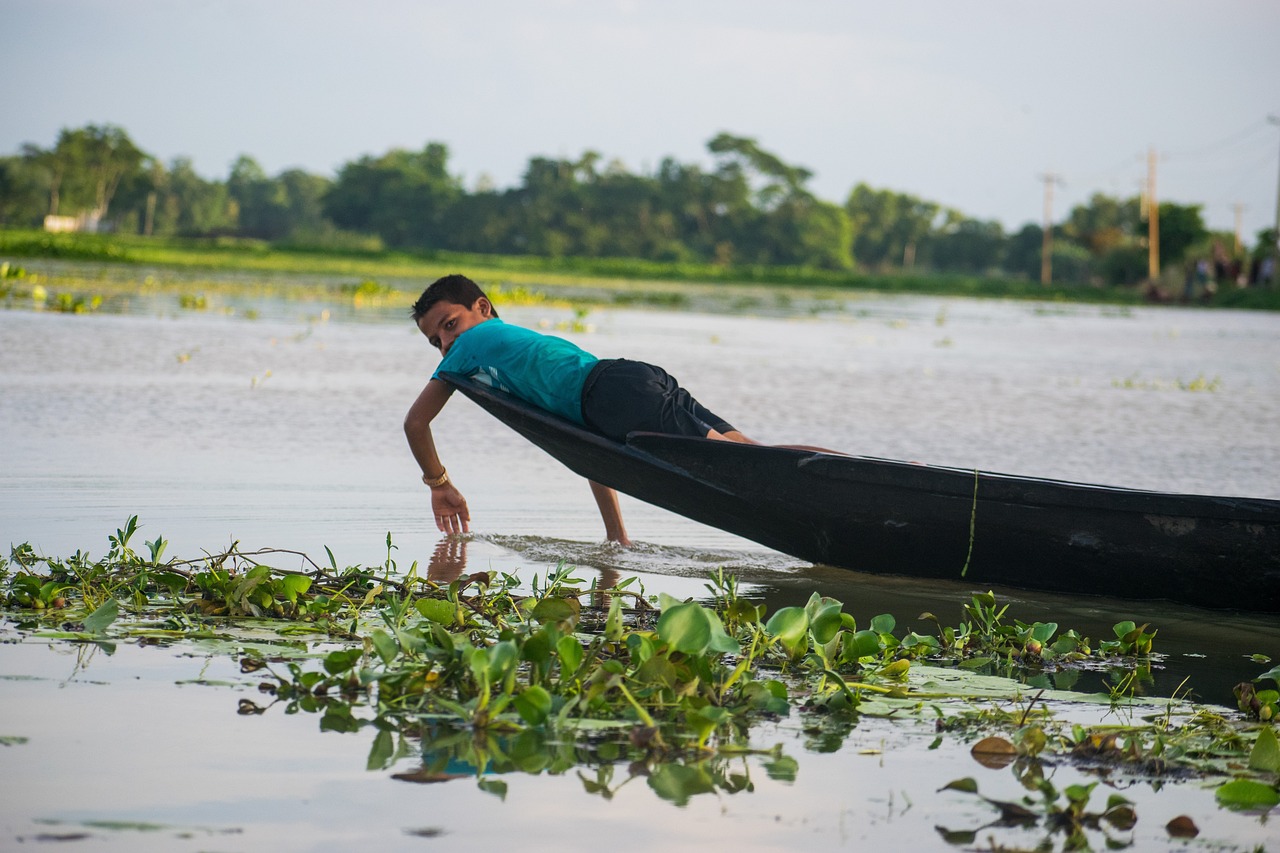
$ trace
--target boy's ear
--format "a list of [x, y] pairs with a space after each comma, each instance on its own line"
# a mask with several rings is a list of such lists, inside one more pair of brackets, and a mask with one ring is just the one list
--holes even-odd
[[495, 316], [492, 304], [486, 297], [478, 297], [473, 307], [475, 310], [479, 311], [482, 316], [489, 317]]

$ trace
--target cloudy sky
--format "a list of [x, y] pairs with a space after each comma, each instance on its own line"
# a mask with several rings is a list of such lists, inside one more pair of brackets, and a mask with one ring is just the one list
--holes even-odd
[[1273, 0], [901, 0], [789, 0], [213, 0], [1, 0], [0, 154], [16, 153], [25, 141], [49, 147], [61, 128], [106, 122], [123, 126], [141, 148], [165, 160], [187, 155], [206, 178], [225, 178], [235, 157], [247, 152], [273, 174], [293, 166], [328, 175], [349, 159], [435, 141], [449, 145], [451, 170], [472, 187], [483, 174], [503, 187], [517, 183], [530, 156], [576, 157], [589, 148], [636, 171], [652, 171], [663, 157], [710, 166], [706, 142], [721, 130], [753, 138], [786, 161], [814, 171], [811, 187], [822, 198], [842, 203], [857, 182], [914, 194], [1014, 228], [1042, 218], [1043, 174], [1056, 174], [1055, 219], [1096, 191], [1129, 197], [1140, 190], [1150, 147], [1158, 152], [1157, 194], [1161, 199], [1202, 205], [1209, 225], [1229, 231], [1242, 204], [1246, 240], [1275, 221], [1280, 144], [1280, 59], [1280, 3]]

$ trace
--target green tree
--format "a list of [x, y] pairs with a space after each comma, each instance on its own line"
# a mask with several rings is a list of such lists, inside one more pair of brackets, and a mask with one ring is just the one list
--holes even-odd
[[140, 176], [151, 157], [135, 146], [124, 130], [114, 125], [89, 125], [81, 129], [62, 132], [54, 150], [55, 156], [66, 161], [68, 185], [92, 212], [105, 220], [112, 200], [122, 181]]
[[938, 270], [982, 274], [994, 271], [1001, 263], [1006, 241], [1002, 226], [996, 221], [983, 221], [966, 218], [956, 212], [951, 212], [946, 225], [928, 238], [926, 256], [931, 266]]
[[299, 169], [290, 169], [281, 173], [276, 180], [280, 186], [283, 196], [289, 236], [301, 233], [316, 234], [323, 232], [330, 225], [324, 213], [323, 201], [333, 184], [331, 180], [323, 176], [312, 174]]
[[1009, 236], [1006, 242], [1002, 267], [1005, 272], [1017, 277], [1034, 281], [1039, 280], [1041, 268], [1041, 259], [1043, 248], [1043, 229], [1036, 224], [1027, 223], [1014, 234]]
[[0, 157], [0, 227], [39, 227], [47, 210], [49, 195], [49, 176], [46, 170], [35, 165], [22, 156]]
[[1162, 268], [1167, 265], [1180, 263], [1185, 257], [1188, 249], [1197, 243], [1207, 240], [1210, 235], [1203, 221], [1201, 205], [1181, 205], [1169, 202], [1162, 202], [1158, 206], [1159, 228], [1159, 261]]
[[227, 232], [234, 230], [235, 224], [231, 209], [231, 200], [225, 183], [206, 180], [196, 173], [190, 158], [178, 157], [171, 162], [156, 213], [156, 232], [193, 236]]
[[44, 171], [49, 195], [48, 213], [57, 214], [70, 209], [76, 213], [91, 213], [103, 220], [107, 217], [111, 203], [122, 182], [135, 179], [144, 172], [151, 158], [134, 144], [123, 129], [113, 125], [88, 125], [83, 128], [62, 130], [54, 147], [46, 150], [33, 145], [24, 146], [24, 159], [31, 165]]
[[912, 267], [921, 243], [932, 233], [942, 211], [940, 205], [894, 191], [874, 189], [864, 183], [855, 186], [845, 204], [853, 235], [853, 255], [861, 265], [873, 268]]
[[1099, 193], [1094, 193], [1087, 204], [1073, 207], [1061, 229], [1061, 236], [1084, 248], [1096, 257], [1101, 258], [1113, 250], [1129, 244], [1143, 233], [1138, 198], [1122, 200]]
[[754, 139], [721, 133], [708, 142], [708, 150], [721, 159], [717, 173], [721, 209], [729, 218], [730, 239], [744, 259], [759, 263], [809, 266], [846, 270], [852, 266], [852, 231], [848, 215], [837, 206], [818, 200], [805, 186], [814, 174], [809, 169], [785, 163], [781, 158], [761, 148]]
[[788, 165], [775, 155], [760, 148], [756, 140], [746, 137], [740, 137], [721, 132], [707, 143], [708, 151], [719, 156], [727, 163], [736, 165], [737, 171], [755, 179], [755, 202], [761, 210], [770, 210], [788, 200], [808, 194], [804, 186], [812, 176], [812, 172], [804, 167]]
[[400, 247], [443, 248], [452, 232], [447, 223], [450, 210], [463, 194], [459, 181], [447, 173], [448, 148], [442, 144], [429, 142], [419, 153], [396, 148], [377, 158], [367, 156], [341, 167], [336, 181], [323, 197], [323, 212], [340, 227], [379, 235], [388, 245]]
[[243, 236], [270, 240], [284, 237], [289, 231], [287, 200], [281, 185], [267, 176], [265, 172], [255, 159], [247, 155], [241, 155], [234, 163], [227, 182], [227, 191], [233, 203], [237, 232]]

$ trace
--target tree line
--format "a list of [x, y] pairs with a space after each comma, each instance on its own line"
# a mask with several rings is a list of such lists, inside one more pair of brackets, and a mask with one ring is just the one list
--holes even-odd
[[[271, 177], [250, 155], [237, 158], [225, 180], [205, 179], [182, 156], [166, 164], [138, 147], [120, 127], [92, 125], [63, 131], [49, 149], [28, 143], [18, 154], [0, 157], [0, 228], [40, 227], [47, 215], [85, 215], [124, 232], [192, 237], [235, 236], [317, 248], [464, 252], [707, 263], [728, 266], [780, 266], [832, 270], [945, 272], [1038, 279], [1044, 234], [1035, 223], [1008, 234], [999, 222], [976, 219], [938, 203], [859, 182], [841, 205], [817, 198], [808, 186], [813, 173], [761, 148], [754, 139], [721, 132], [706, 144], [715, 164], [710, 169], [665, 157], [651, 174], [637, 174], [591, 150], [572, 160], [532, 156], [518, 185], [501, 190], [484, 178], [470, 191], [449, 170], [449, 148], [433, 141], [417, 151], [397, 149], [348, 161], [331, 178], [291, 168]], [[1054, 225], [1052, 263], [1055, 281], [1130, 284], [1144, 279], [1147, 271], [1147, 215], [1140, 199], [1096, 195]], [[1208, 232], [1199, 206], [1163, 202], [1158, 207], [1161, 267], [1208, 255], [1214, 244], [1234, 246], [1234, 236]]]

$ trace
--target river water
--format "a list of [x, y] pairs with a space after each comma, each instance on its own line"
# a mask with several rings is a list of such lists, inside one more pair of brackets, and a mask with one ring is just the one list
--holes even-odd
[[[435, 427], [443, 460], [472, 507], [473, 535], [444, 542], [431, 524], [427, 495], [400, 433], [400, 420], [439, 359], [400, 310], [360, 315], [338, 305], [265, 300], [249, 315], [213, 299], [207, 311], [184, 311], [161, 296], [112, 315], [0, 311], [0, 545], [26, 542], [48, 555], [106, 551], [106, 536], [136, 513], [144, 540], [164, 535], [171, 555], [190, 557], [230, 544], [298, 550], [326, 562], [326, 545], [340, 564], [381, 564], [390, 554], [402, 571], [416, 561], [442, 579], [465, 569], [544, 573], [562, 558], [609, 581], [635, 573], [650, 592], [699, 595], [707, 571], [725, 565], [772, 607], [804, 601], [814, 589], [837, 598], [861, 621], [883, 611], [908, 619], [928, 609], [954, 625], [970, 587], [960, 581], [925, 584], [819, 568], [623, 497], [633, 550], [606, 545], [586, 484], [458, 395]], [[602, 357], [627, 356], [661, 363], [713, 410], [763, 442], [817, 444], [860, 454], [1114, 485], [1213, 494], [1280, 498], [1280, 317], [1260, 313], [899, 297], [850, 297], [808, 304], [765, 296], [734, 312], [594, 308], [583, 319], [567, 308], [503, 306], [506, 321], [557, 331]], [[364, 772], [367, 738], [317, 734], [297, 717], [235, 718], [235, 688], [173, 685], [213, 679], [223, 660], [124, 646], [111, 656], [56, 645], [0, 646], [0, 690], [6, 709], [0, 735], [28, 737], [26, 745], [0, 748], [6, 778], [32, 781], [7, 797], [1, 839], [84, 831], [112, 849], [423, 849], [434, 834], [447, 849], [482, 849], [524, 832], [532, 850], [734, 843], [744, 849], [787, 849], [810, 841], [851, 848], [872, 840], [938, 846], [934, 824], [973, 813], [972, 805], [932, 801], [912, 814], [905, 790], [929, 792], [965, 770], [966, 755], [913, 749], [925, 735], [869, 725], [834, 755], [803, 754], [794, 783], [760, 777], [754, 793], [705, 797], [681, 808], [659, 804], [638, 783], [606, 803], [586, 797], [578, 779], [542, 776], [516, 780], [502, 802], [463, 782], [419, 787]], [[1049, 618], [1097, 637], [1123, 617], [1153, 623], [1169, 662], [1148, 689], [1166, 696], [1186, 675], [1201, 700], [1230, 705], [1230, 686], [1261, 671], [1246, 654], [1280, 655], [1276, 618], [1162, 605], [1001, 591], [1017, 619]], [[1149, 815], [1197, 810], [1197, 822], [1243, 844], [1268, 839], [1267, 824], [1212, 810], [1212, 796], [1184, 791], [1155, 798]], [[162, 825], [166, 830], [96, 826], [105, 820]], [[939, 782], [937, 760], [956, 767]]]

